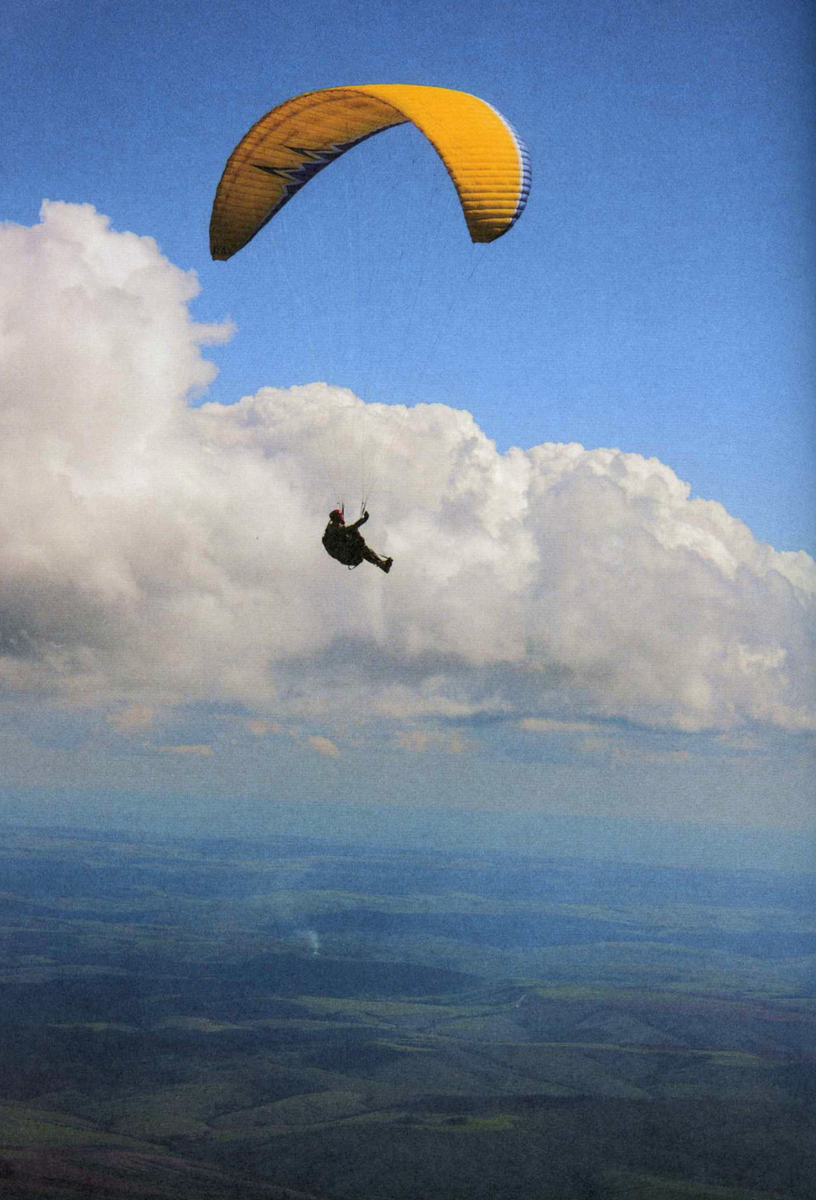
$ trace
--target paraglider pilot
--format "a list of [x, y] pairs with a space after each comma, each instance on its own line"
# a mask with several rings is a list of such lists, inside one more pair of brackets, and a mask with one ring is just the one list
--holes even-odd
[[386, 573], [390, 571], [392, 564], [392, 558], [382, 558], [369, 548], [358, 529], [370, 518], [367, 510], [354, 524], [346, 525], [342, 509], [337, 508], [330, 512], [328, 522], [322, 538], [322, 544], [330, 556], [350, 568], [357, 567], [364, 560], [374, 564]]

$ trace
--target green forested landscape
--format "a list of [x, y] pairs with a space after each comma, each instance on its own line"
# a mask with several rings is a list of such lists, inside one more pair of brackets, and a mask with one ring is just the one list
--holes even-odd
[[164, 839], [18, 827], [5, 828], [0, 851], [1, 1004], [0, 1193], [4, 1198], [232, 1197], [335, 1200], [810, 1200], [816, 1192], [816, 1029], [814, 877], [754, 871], [719, 872], [490, 853], [387, 850], [288, 837], [249, 841]]

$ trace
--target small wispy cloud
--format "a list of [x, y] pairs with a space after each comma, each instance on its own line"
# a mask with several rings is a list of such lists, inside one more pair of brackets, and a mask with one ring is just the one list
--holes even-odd
[[143, 733], [152, 727], [154, 720], [154, 706], [143, 704], [135, 704], [108, 716], [107, 723], [118, 733], [124, 735]]
[[394, 736], [399, 747], [411, 753], [425, 753], [432, 750], [437, 750], [453, 754], [464, 754], [477, 748], [478, 744], [475, 740], [468, 738], [461, 730], [445, 731], [428, 731], [413, 729], [411, 730], [397, 730]]
[[255, 737], [262, 738], [274, 734], [282, 734], [285, 730], [280, 723], [263, 719], [247, 719], [245, 723], [246, 729]]
[[331, 757], [335, 757], [339, 756], [340, 752], [336, 744], [330, 738], [320, 735], [311, 735], [307, 737], [307, 743], [311, 749], [319, 754]]
[[181, 744], [177, 745], [159, 745], [154, 748], [161, 753], [179, 755], [186, 755], [207, 757], [213, 754], [213, 747], [209, 744]]
[[528, 718], [522, 719], [519, 723], [519, 727], [522, 731], [539, 734], [556, 735], [571, 735], [597, 732], [602, 727], [592, 723], [543, 718]]

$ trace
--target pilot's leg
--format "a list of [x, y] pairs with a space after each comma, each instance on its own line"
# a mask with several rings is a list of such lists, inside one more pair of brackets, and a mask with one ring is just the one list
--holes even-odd
[[389, 558], [384, 559], [377, 555], [371, 548], [366, 545], [363, 554], [365, 560], [377, 566], [386, 573], [390, 571], [393, 559]]

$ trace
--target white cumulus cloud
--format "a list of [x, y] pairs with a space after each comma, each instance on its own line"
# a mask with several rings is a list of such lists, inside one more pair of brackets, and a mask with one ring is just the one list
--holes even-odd
[[[614, 450], [550, 444], [500, 453], [468, 413], [437, 404], [407, 408], [364, 403], [347, 391], [321, 384], [289, 389], [266, 387], [232, 405], [190, 406], [214, 375], [200, 346], [230, 336], [228, 327], [196, 324], [188, 313], [197, 280], [166, 261], [152, 240], [114, 231], [91, 207], [47, 203], [36, 227], [0, 226], [0, 687], [6, 698], [39, 695], [127, 709], [122, 725], [145, 726], [153, 705], [202, 700], [242, 703], [261, 722], [303, 716], [463, 717], [483, 710], [546, 723], [616, 717], [674, 729], [733, 728], [758, 722], [791, 730], [814, 729], [813, 639], [816, 566], [805, 553], [776, 553], [715, 502], [690, 498], [689, 489], [665, 463]], [[367, 540], [396, 561], [389, 577], [366, 564], [351, 573], [326, 557], [318, 539], [344, 474], [364, 473], [372, 487]]]

